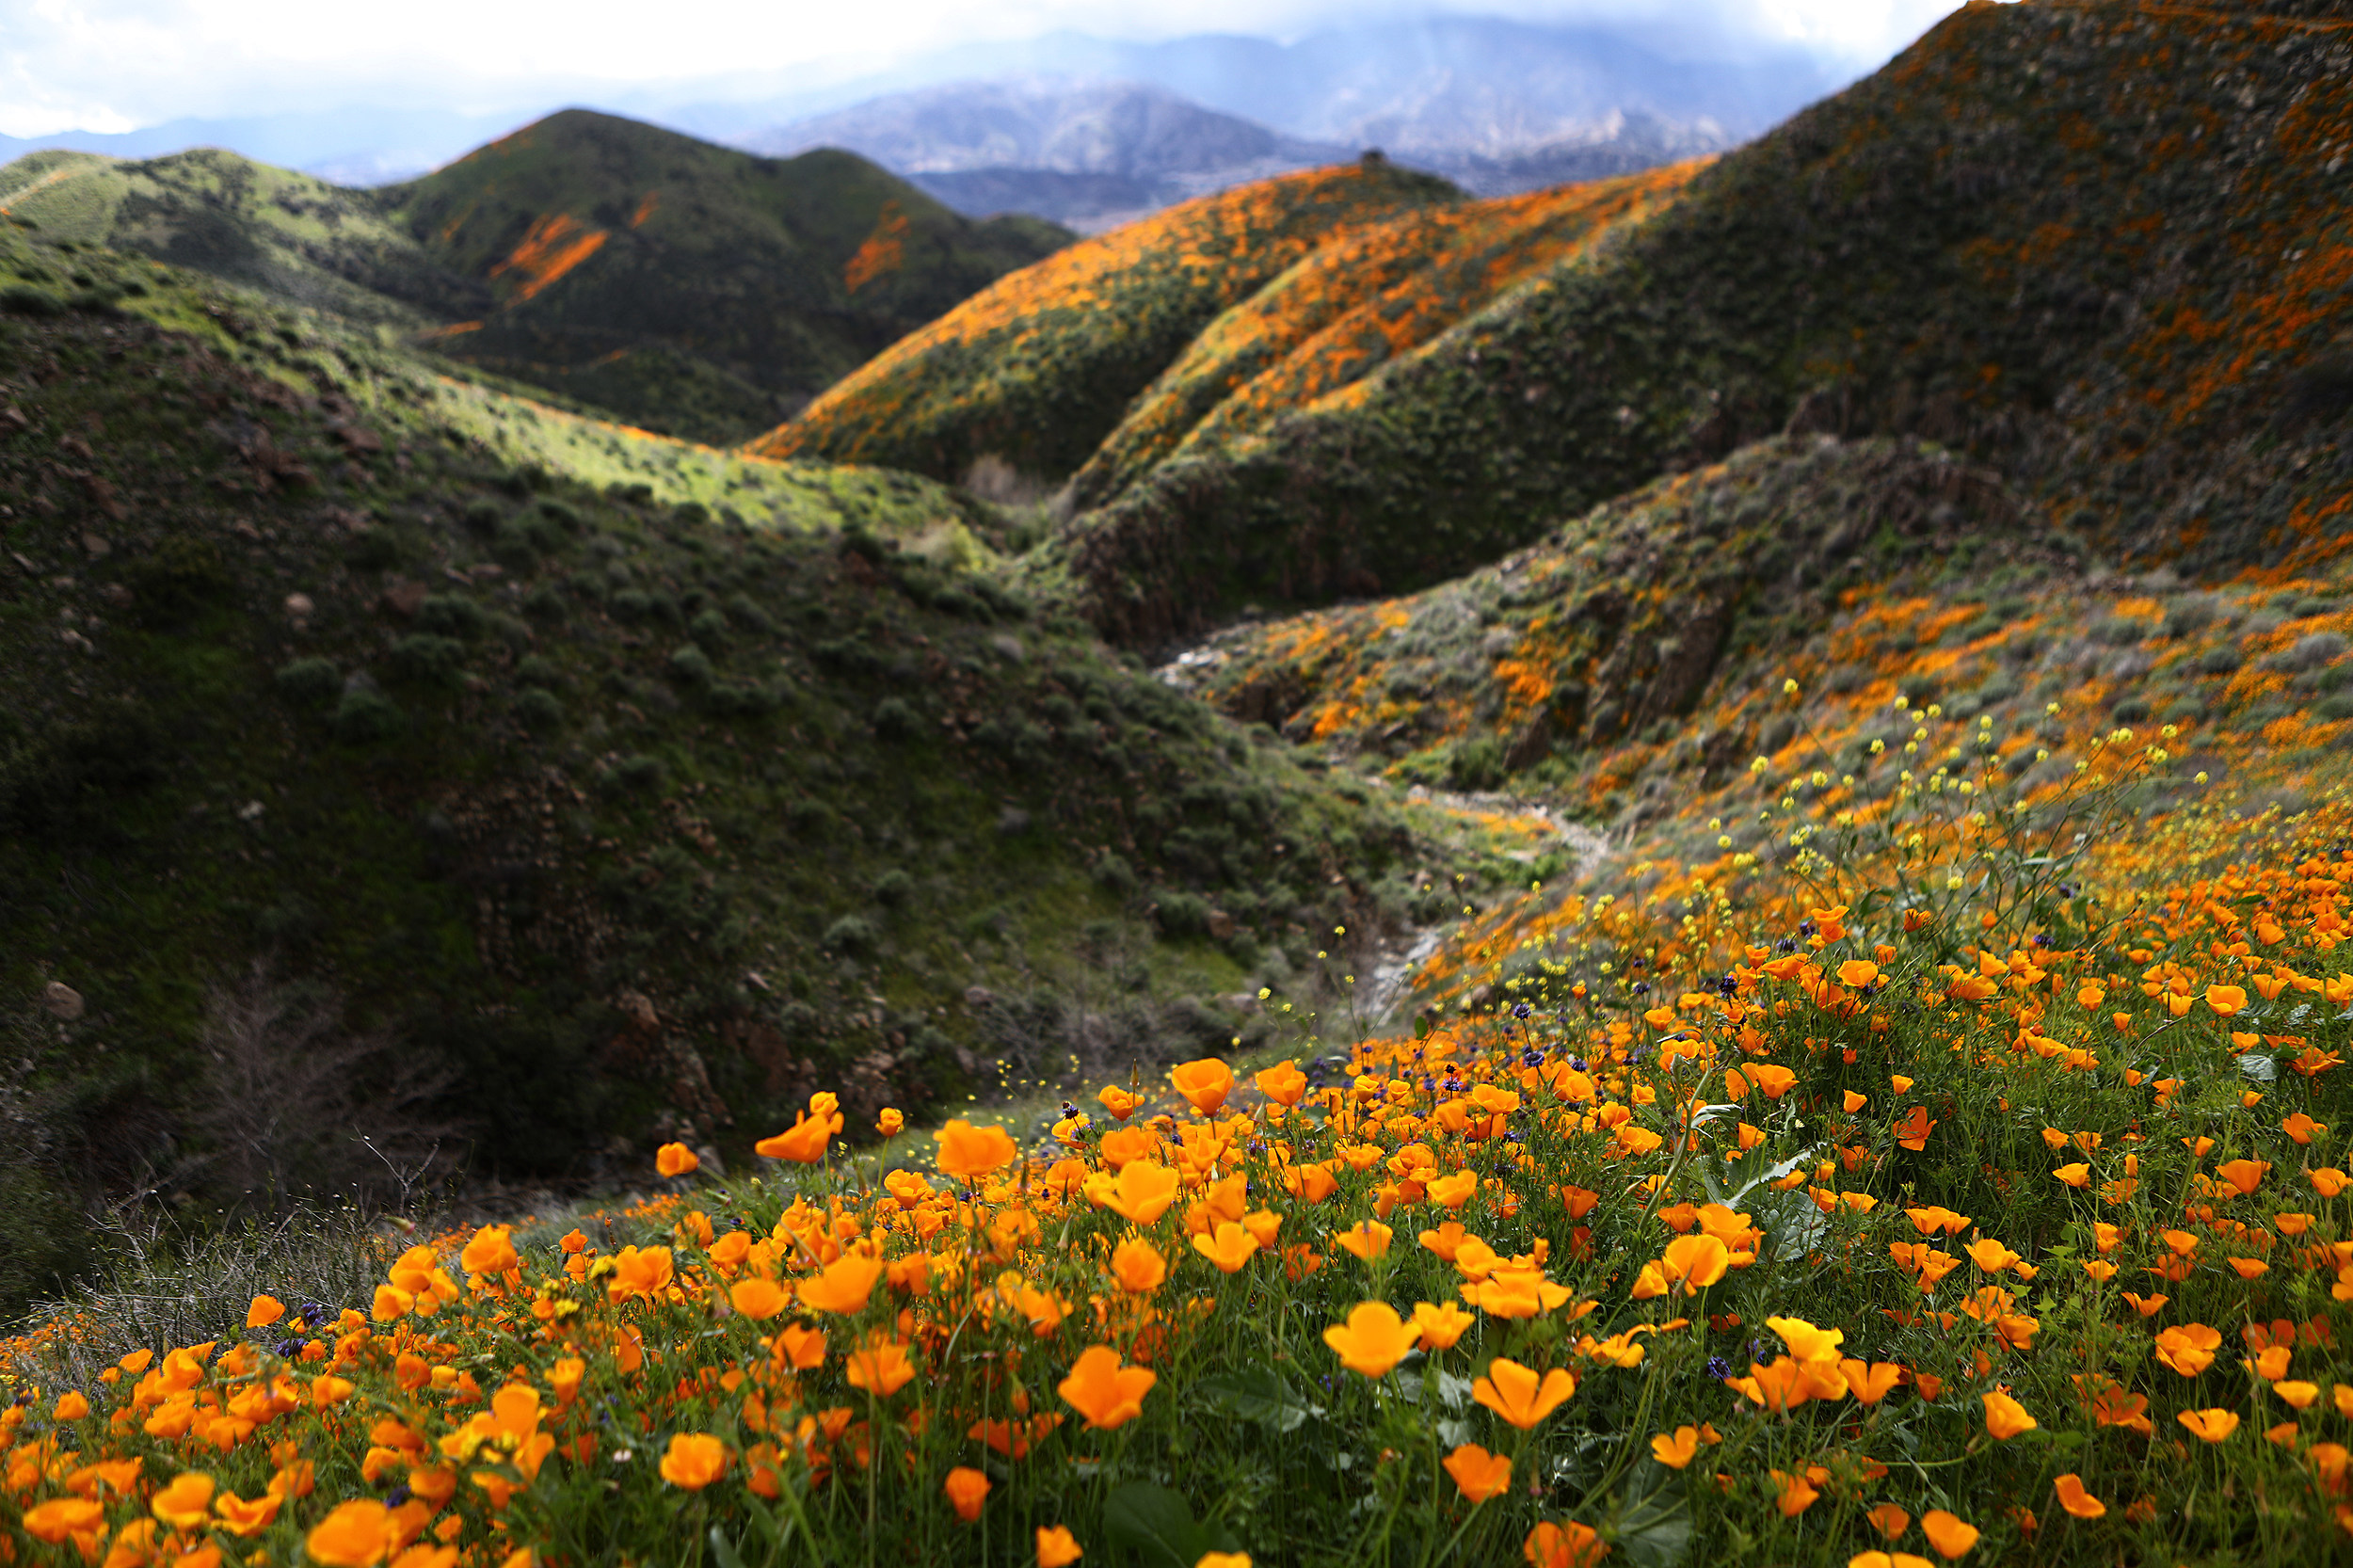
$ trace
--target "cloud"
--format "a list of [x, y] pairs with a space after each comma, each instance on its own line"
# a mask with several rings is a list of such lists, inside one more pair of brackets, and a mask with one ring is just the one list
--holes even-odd
[[1491, 0], [1484, 5], [1353, 0], [1002, 0], [983, 8], [966, 0], [866, 0], [859, 5], [781, 4], [772, 0], [569, 0], [559, 8], [539, 0], [402, 0], [397, 5], [335, 6], [310, 0], [4, 0], [10, 16], [0, 37], [0, 134], [30, 137], [67, 129], [119, 130], [181, 117], [309, 111], [366, 103], [482, 114], [776, 72], [839, 76], [962, 43], [1024, 39], [1060, 28], [1138, 40], [1212, 31], [1290, 38], [1317, 28], [1447, 10], [1554, 24], [1595, 22], [1737, 49], [1745, 40], [1798, 43], [1846, 65], [1873, 66], [1951, 8], [1946, 0]]

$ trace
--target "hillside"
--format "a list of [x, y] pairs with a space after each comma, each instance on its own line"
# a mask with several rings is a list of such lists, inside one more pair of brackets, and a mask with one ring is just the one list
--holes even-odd
[[1050, 224], [1018, 216], [969, 221], [864, 159], [832, 150], [765, 160], [615, 117], [572, 110], [545, 119], [412, 183], [379, 193], [395, 218], [440, 263], [481, 284], [491, 297], [477, 325], [456, 322], [433, 341], [439, 352], [613, 408], [627, 418], [661, 412], [660, 427], [720, 444], [752, 435], [895, 341], [999, 278], [1056, 249], [1069, 236]]
[[796, 418], [747, 446], [755, 455], [883, 464], [943, 478], [960, 477], [984, 456], [996, 458], [1026, 475], [1057, 481], [1073, 472], [1117, 423], [1126, 404], [1171, 363], [1209, 322], [1343, 230], [1456, 200], [1445, 183], [1369, 161], [1266, 181], [1190, 202], [1082, 243], [1004, 279], [893, 346], [833, 387]]
[[[1169, 467], [1072, 525], [1066, 545], [1092, 616], [1115, 640], [1158, 645], [1212, 623], [1246, 601], [1294, 603], [1433, 582], [1520, 544], [1600, 500], [1781, 429], [1917, 436], [1964, 448], [2018, 483], [2035, 509], [2073, 521], [2104, 552], [2196, 571], [2247, 557], [2274, 560], [2333, 529], [2346, 494], [2343, 343], [2329, 322], [2345, 256], [2347, 103], [2329, 87], [2344, 63], [2342, 28], [2245, 11], [2027, 6], [1971, 8], [1950, 18], [1885, 70], [1711, 167], [1673, 204], [1590, 263], [1577, 260], [1378, 375], [1357, 394], [1287, 421], [1258, 440]], [[2178, 63], [2163, 72], [2142, 69], [2153, 50]]]
[[[584, 1172], [656, 1127], [728, 1150], [821, 1080], [904, 1106], [1212, 1044], [1259, 1028], [1230, 1000], [1274, 978], [1317, 986], [1317, 934], [1344, 923], [1371, 944], [1417, 896], [1409, 874], [1435, 854], [1493, 883], [1476, 839], [1310, 772], [1114, 658], [1000, 583], [1003, 519], [972, 500], [908, 475], [732, 459], [440, 379], [335, 326], [150, 262], [0, 226], [0, 463], [9, 568], [0, 594], [0, 946], [16, 994], [69, 987], [75, 1016], [31, 1039], [0, 1094], [13, 1145], [40, 1151], [0, 1202], [11, 1295], [79, 1259], [73, 1212], [134, 1183], [215, 1197], [370, 1180], [337, 1139], [340, 1115], [414, 1153], [431, 1128], [478, 1173]], [[328, 1028], [360, 1032], [359, 1051], [244, 1154], [232, 1071], [289, 1075], [299, 1030], [230, 1032], [224, 997], [250, 1012], [328, 1006]]]
[[413, 338], [440, 356], [668, 433], [722, 444], [757, 433], [883, 346], [1001, 275], [1050, 252], [1068, 236], [1049, 224], [1018, 217], [974, 224], [864, 160], [832, 152], [786, 160], [761, 159], [614, 117], [567, 110], [408, 184], [359, 192], [210, 150], [131, 162], [85, 153], [36, 153], [0, 169], [0, 206], [58, 238], [136, 252]]
[[1426, 210], [1337, 235], [1254, 295], [1217, 316], [1136, 402], [1072, 480], [1072, 499], [1081, 508], [1100, 505], [1159, 463], [1248, 439], [1282, 418], [1357, 384], [1385, 362], [1410, 352], [1540, 270], [1585, 253], [1623, 224], [1637, 222], [1677, 193], [1701, 166], [1689, 164], [1628, 178], [1558, 188], [1520, 197]]

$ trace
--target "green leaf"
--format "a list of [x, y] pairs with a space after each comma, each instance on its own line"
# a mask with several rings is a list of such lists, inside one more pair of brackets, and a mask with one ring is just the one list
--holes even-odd
[[745, 1568], [735, 1548], [717, 1525], [709, 1527], [708, 1537], [713, 1556], [721, 1568]]
[[1641, 1466], [1630, 1479], [1619, 1520], [1616, 1545], [1637, 1568], [1672, 1568], [1687, 1560], [1691, 1550], [1693, 1531], [1682, 1477], [1653, 1463]]
[[1193, 1568], [1202, 1555], [1216, 1548], [1208, 1541], [1207, 1532], [1193, 1519], [1184, 1496], [1169, 1489], [1138, 1480], [1114, 1489], [1105, 1504], [1103, 1518], [1105, 1533], [1112, 1544], [1133, 1551], [1147, 1568]]
[[1260, 1365], [1199, 1380], [1191, 1386], [1213, 1406], [1240, 1419], [1254, 1422], [1274, 1435], [1291, 1432], [1322, 1410], [1302, 1400], [1289, 1384], [1273, 1368]]

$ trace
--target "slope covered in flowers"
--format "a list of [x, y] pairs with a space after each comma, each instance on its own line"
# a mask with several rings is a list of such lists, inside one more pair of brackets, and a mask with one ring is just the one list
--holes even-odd
[[1215, 448], [1264, 430], [1273, 420], [1361, 383], [1378, 366], [1412, 350], [1541, 269], [1586, 253], [1621, 226], [1638, 221], [1682, 188], [1705, 160], [1619, 178], [1421, 212], [1338, 236], [1209, 324], [1137, 402], [1075, 476], [1073, 497], [1080, 506], [1098, 506], [1147, 470], [1173, 457]]
[[[2095, 736], [2056, 786], [2005, 736], [1950, 735], [1925, 712], [1939, 759], [1862, 810], [1818, 778], [1781, 782], [1796, 853], [1668, 899], [1641, 864], [1559, 904], [1539, 955], [1498, 1001], [1383, 1041], [1318, 1037], [1253, 1077], [1211, 1057], [1172, 1070], [1166, 1112], [1115, 1084], [1026, 1150], [997, 1128], [948, 1122], [924, 1166], [881, 1172], [838, 1148], [847, 1128], [828, 1093], [760, 1144], [774, 1166], [569, 1229], [492, 1227], [392, 1251], [368, 1300], [228, 1302], [200, 1343], [136, 1343], [101, 1316], [60, 1320], [8, 1347], [1, 1526], [17, 1562], [301, 1560], [352, 1567], [621, 1561], [658, 1537], [709, 1560], [1289, 1563], [1808, 1561], [2334, 1560], [2353, 1532], [2353, 1178], [2345, 1171], [2352, 827], [2340, 775], [2291, 812], [2196, 794], [2156, 818], [2134, 808], [2187, 760], [2119, 729]], [[695, 1156], [667, 1147], [660, 1173], [695, 1182]]]
[[1166, 368], [1207, 324], [1341, 232], [1457, 200], [1460, 195], [1443, 181], [1370, 161], [1267, 180], [1189, 202], [1079, 244], [1007, 277], [900, 342], [834, 386], [797, 417], [750, 445], [758, 455], [889, 465], [947, 479], [959, 476], [982, 456], [995, 456], [1025, 473], [1061, 477], [1076, 471], [1118, 422], [1126, 404]]
[[1244, 602], [1300, 604], [1433, 583], [1527, 542], [1556, 518], [1779, 430], [1920, 436], [1988, 462], [2051, 519], [2142, 565], [2320, 559], [2340, 545], [2348, 489], [2345, 350], [2332, 332], [2352, 256], [2346, 172], [2353, 101], [2338, 88], [2353, 58], [2353, 24], [2250, 6], [2029, 4], [1963, 8], [1880, 72], [1721, 160], [1593, 264], [1568, 266], [1378, 373], [1357, 392], [1278, 424], [1261, 440], [1165, 469], [1072, 523], [1064, 545], [1091, 616], [1114, 639], [1152, 647], [1215, 623]]

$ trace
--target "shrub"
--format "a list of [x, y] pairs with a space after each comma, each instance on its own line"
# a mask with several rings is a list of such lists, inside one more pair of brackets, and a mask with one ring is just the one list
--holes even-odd
[[851, 956], [861, 956], [871, 952], [876, 942], [878, 934], [872, 923], [861, 917], [852, 915], [840, 917], [827, 927], [821, 940], [822, 946], [829, 951]]
[[552, 692], [535, 686], [524, 689], [516, 699], [515, 710], [518, 717], [526, 728], [537, 733], [550, 733], [561, 727], [564, 715], [563, 705]]
[[369, 744], [392, 740], [406, 731], [407, 715], [381, 692], [371, 685], [346, 683], [330, 723], [337, 739], [350, 744]]
[[454, 686], [461, 675], [467, 656], [466, 644], [451, 637], [420, 632], [398, 638], [390, 649], [392, 666], [404, 678], [421, 682]]
[[2198, 666], [2201, 672], [2209, 675], [2226, 675], [2233, 673], [2243, 665], [2242, 655], [2234, 645], [2225, 644], [2212, 648], [2199, 658]]
[[908, 740], [919, 731], [920, 721], [914, 709], [903, 699], [894, 696], [886, 698], [873, 709], [872, 721], [875, 733], [883, 739], [895, 742]]
[[489, 627], [488, 616], [478, 603], [466, 595], [426, 595], [419, 608], [415, 621], [419, 631], [430, 634], [472, 640], [483, 634]]
[[294, 705], [312, 708], [322, 707], [339, 696], [343, 688], [343, 676], [333, 661], [321, 657], [312, 657], [290, 662], [276, 672], [275, 684], [281, 696]]
[[693, 687], [708, 687], [713, 680], [714, 670], [711, 660], [701, 648], [690, 643], [674, 649], [668, 660], [668, 669], [673, 680]]
[[615, 764], [608, 776], [617, 789], [639, 793], [651, 792], [662, 786], [667, 771], [659, 759], [640, 754], [626, 758]]

